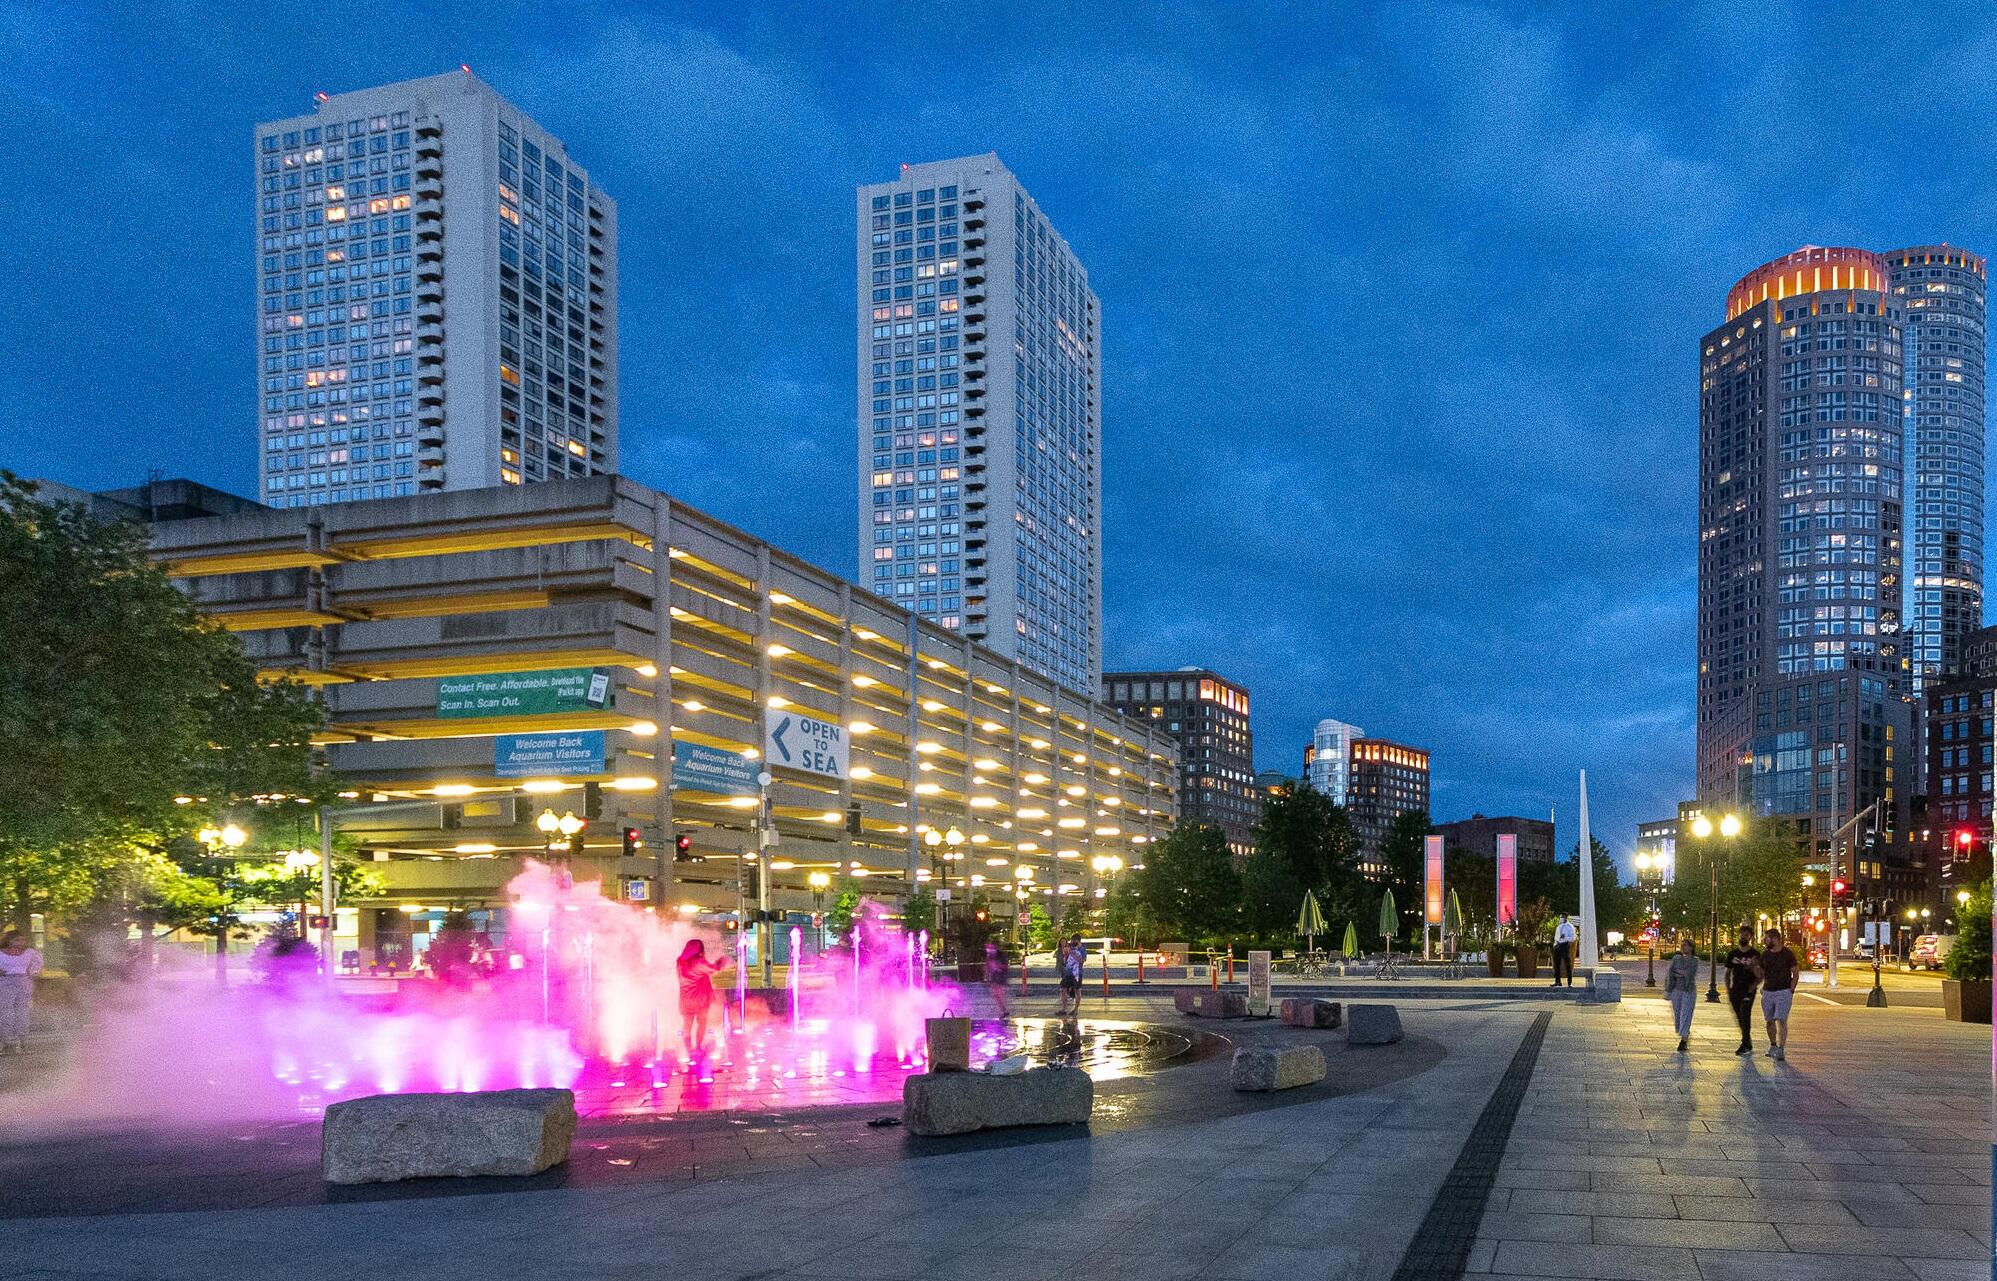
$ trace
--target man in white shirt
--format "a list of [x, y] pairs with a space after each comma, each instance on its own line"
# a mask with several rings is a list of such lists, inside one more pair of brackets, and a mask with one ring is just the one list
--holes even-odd
[[1567, 987], [1573, 987], [1573, 948], [1578, 936], [1576, 928], [1566, 915], [1562, 914], [1554, 933], [1553, 962], [1553, 986], [1560, 986], [1564, 972]]

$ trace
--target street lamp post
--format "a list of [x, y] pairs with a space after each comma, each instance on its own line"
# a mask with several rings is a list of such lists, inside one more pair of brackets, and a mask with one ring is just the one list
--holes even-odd
[[[1708, 845], [1705, 850], [1709, 871], [1709, 942], [1710, 946], [1709, 987], [1706, 999], [1709, 1003], [1717, 1003], [1719, 999], [1717, 980], [1718, 946], [1717, 919], [1717, 861]], [[1737, 815], [1727, 814], [1722, 816], [1717, 830], [1729, 841], [1729, 852], [1741, 829], [1741, 821]], [[1714, 823], [1703, 814], [1694, 820], [1693, 833], [1703, 842], [1709, 839], [1714, 830]]]
[[[1656, 987], [1655, 968], [1657, 931], [1654, 925], [1650, 932], [1649, 949], [1645, 985], [1649, 987]], [[1640, 882], [1648, 883], [1651, 870], [1654, 864], [1652, 856], [1645, 852], [1638, 852], [1634, 861]], [[1656, 909], [1655, 894], [1653, 890], [1650, 901], [1650, 911], [1654, 914]]]
[[822, 870], [814, 870], [807, 875], [807, 882], [813, 894], [815, 929], [819, 951], [823, 951], [824, 947], [823, 900], [824, 894], [831, 882], [830, 874]]
[[[196, 839], [209, 850], [211, 855], [218, 855], [225, 849], [232, 852], [241, 848], [248, 839], [248, 833], [232, 820], [220, 828], [205, 827], [196, 832]], [[227, 983], [227, 949], [229, 920], [226, 910], [218, 910], [215, 920], [217, 931], [216, 962], [216, 978], [219, 983]]]

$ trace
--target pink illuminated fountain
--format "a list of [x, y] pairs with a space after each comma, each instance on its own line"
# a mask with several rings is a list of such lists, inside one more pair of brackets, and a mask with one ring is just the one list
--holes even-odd
[[453, 980], [411, 979], [380, 995], [343, 994], [315, 973], [228, 988], [187, 979], [150, 982], [100, 1010], [76, 1056], [77, 1063], [128, 1065], [112, 1098], [86, 1072], [70, 1072], [66, 1097], [53, 1090], [15, 1104], [42, 1117], [239, 1118], [310, 1113], [339, 1098], [365, 1094], [564, 1085], [576, 1089], [580, 1109], [599, 1114], [741, 1107], [806, 1106], [899, 1098], [903, 1075], [924, 1069], [925, 1020], [961, 1000], [953, 987], [929, 985], [920, 939], [905, 937], [877, 906], [864, 905], [842, 946], [806, 958], [800, 929], [789, 930], [791, 964], [784, 984], [772, 993], [749, 989], [746, 940], [734, 939], [734, 973], [721, 972], [707, 1041], [692, 1057], [683, 1051], [676, 957], [697, 931], [687, 923], [606, 898], [596, 882], [572, 883], [564, 869], [532, 862], [510, 883], [512, 951], [487, 971]]

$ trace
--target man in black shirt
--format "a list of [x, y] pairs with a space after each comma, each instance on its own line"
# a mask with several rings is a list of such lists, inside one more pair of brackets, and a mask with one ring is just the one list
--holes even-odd
[[1751, 1034], [1754, 999], [1758, 982], [1757, 965], [1759, 954], [1753, 945], [1753, 931], [1744, 926], [1739, 932], [1736, 945], [1724, 955], [1728, 999], [1741, 1032], [1741, 1040], [1736, 1055], [1752, 1055]]

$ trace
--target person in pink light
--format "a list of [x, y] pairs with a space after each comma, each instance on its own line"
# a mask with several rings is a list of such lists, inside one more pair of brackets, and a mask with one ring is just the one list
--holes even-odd
[[703, 940], [694, 937], [686, 943], [677, 961], [679, 985], [679, 1008], [682, 1020], [682, 1035], [686, 1058], [690, 1061], [706, 1047], [707, 1025], [714, 997], [711, 975], [731, 965], [731, 959], [723, 952], [716, 958], [707, 957]]

